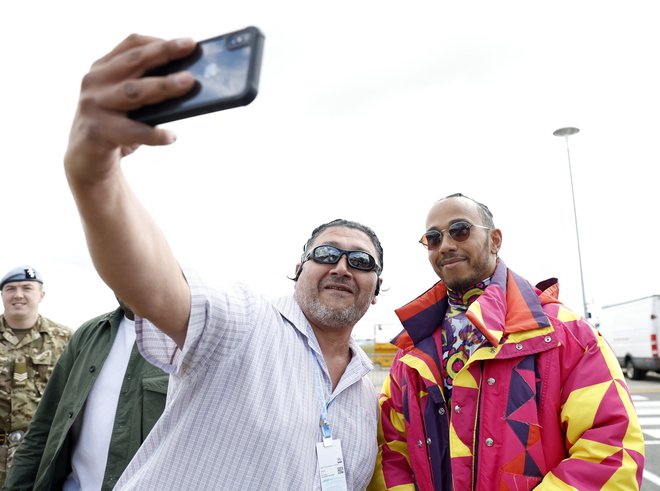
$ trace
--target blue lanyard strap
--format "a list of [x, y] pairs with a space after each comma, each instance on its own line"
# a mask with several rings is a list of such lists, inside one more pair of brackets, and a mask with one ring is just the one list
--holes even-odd
[[323, 392], [323, 382], [320, 367], [320, 362], [316, 353], [312, 350], [312, 356], [313, 354], [316, 378], [315, 389], [320, 408], [320, 426], [322, 434], [324, 447], [328, 447], [332, 445], [332, 435], [330, 423], [329, 424], [327, 410], [332, 402], [332, 397], [326, 404]]

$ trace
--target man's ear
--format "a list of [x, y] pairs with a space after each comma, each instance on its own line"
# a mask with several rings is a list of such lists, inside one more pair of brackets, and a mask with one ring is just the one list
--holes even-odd
[[381, 276], [377, 277], [377, 282], [372, 299], [371, 304], [375, 305], [377, 301], [377, 296], [379, 295], [381, 288], [383, 280]]
[[490, 253], [497, 255], [501, 247], [502, 241], [502, 233], [500, 229], [496, 228], [490, 231]]

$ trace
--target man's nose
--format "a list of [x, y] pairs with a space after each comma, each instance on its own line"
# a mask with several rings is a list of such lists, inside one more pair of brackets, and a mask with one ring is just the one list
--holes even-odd
[[450, 251], [456, 250], [457, 247], [456, 242], [450, 235], [448, 232], [443, 235], [442, 241], [438, 249], [439, 252], [444, 253]]
[[342, 254], [342, 256], [340, 257], [338, 262], [333, 265], [333, 271], [337, 271], [338, 274], [345, 274], [349, 273], [350, 269], [351, 269], [348, 263], [348, 259], [346, 254]]

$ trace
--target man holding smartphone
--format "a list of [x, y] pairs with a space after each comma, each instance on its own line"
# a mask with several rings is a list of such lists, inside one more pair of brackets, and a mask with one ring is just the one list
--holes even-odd
[[138, 346], [146, 359], [171, 374], [167, 405], [163, 415], [122, 476], [115, 489], [338, 489], [365, 489], [373, 471], [376, 454], [377, 402], [374, 386], [366, 376], [372, 363], [351, 337], [352, 328], [377, 299], [384, 254], [378, 238], [366, 225], [339, 219], [316, 227], [303, 249], [303, 255], [296, 266], [294, 294], [272, 302], [242, 286], [221, 290], [210, 288], [195, 272], [181, 269], [161, 231], [136, 198], [121, 169], [121, 159], [142, 145], [166, 145], [175, 141], [172, 132], [152, 127], [127, 118], [126, 112], [184, 94], [195, 84], [189, 73], [141, 78], [146, 71], [189, 54], [196, 45], [191, 39], [167, 41], [133, 34], [95, 63], [85, 77], [65, 159], [66, 174], [81, 217], [94, 264], [105, 283], [135, 311]]

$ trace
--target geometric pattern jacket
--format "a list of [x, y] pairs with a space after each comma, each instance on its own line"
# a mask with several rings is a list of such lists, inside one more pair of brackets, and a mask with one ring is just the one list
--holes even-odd
[[597, 330], [557, 300], [558, 286], [554, 278], [549, 289], [541, 291], [510, 270], [500, 259], [490, 285], [468, 308], [467, 317], [487, 339], [454, 377], [451, 402], [445, 401], [441, 371], [442, 353], [438, 353], [436, 341], [448, 306], [445, 285], [441, 282], [396, 312], [405, 330], [392, 341], [399, 349], [380, 395], [379, 456], [370, 489], [437, 491], [464, 490], [637, 490], [641, 484], [644, 460], [644, 440], [622, 371], [611, 349]]

